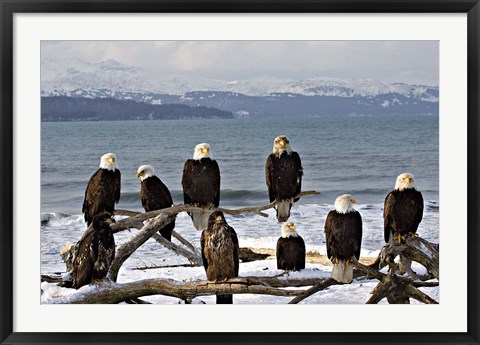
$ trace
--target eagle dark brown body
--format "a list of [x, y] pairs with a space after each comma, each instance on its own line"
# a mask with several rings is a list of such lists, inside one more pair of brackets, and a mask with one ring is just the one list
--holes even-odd
[[[155, 210], [167, 208], [173, 206], [173, 200], [170, 192], [166, 185], [156, 176], [151, 176], [141, 181], [141, 201], [145, 211], [147, 212]], [[171, 241], [171, 234], [175, 226], [175, 219], [163, 228], [159, 231], [163, 237]]]
[[84, 218], [88, 225], [90, 225], [94, 216], [100, 213], [107, 212], [113, 215], [115, 208], [115, 204], [119, 202], [120, 198], [121, 178], [121, 173], [117, 168], [114, 171], [100, 168], [90, 177], [85, 193], [85, 196], [82, 208], [82, 213], [84, 213]]
[[[234, 229], [227, 224], [222, 211], [216, 211], [209, 215], [208, 227], [202, 232], [201, 239], [201, 251], [203, 263], [208, 280], [213, 282], [222, 281], [238, 276], [239, 268], [239, 247], [238, 238]], [[233, 303], [233, 297], [230, 293], [226, 295], [217, 295], [217, 304], [229, 304]]]
[[114, 221], [109, 213], [102, 213], [95, 216], [91, 225], [86, 231], [79, 242], [77, 243], [73, 262], [73, 287], [77, 289], [83, 286], [104, 278], [107, 274], [110, 266], [115, 256], [115, 242], [113, 234], [109, 224]]
[[400, 236], [404, 236], [409, 233], [414, 234], [416, 233], [423, 216], [424, 201], [421, 193], [413, 188], [401, 190], [394, 190], [386, 196], [384, 206], [384, 240], [388, 243], [391, 237]]
[[[209, 157], [205, 157], [200, 159], [188, 159], [184, 165], [182, 180], [183, 195], [185, 204], [189, 204], [200, 207], [209, 207], [211, 206], [218, 207], [220, 200], [220, 170], [217, 162]], [[188, 212], [196, 228], [202, 230], [206, 228], [208, 223], [208, 217], [211, 212], [199, 212]]]
[[305, 268], [305, 263], [306, 253], [305, 242], [301, 236], [297, 235], [298, 236], [281, 237], [277, 240], [276, 251], [277, 265], [277, 269], [290, 270], [294, 271], [298, 271]]
[[277, 201], [276, 209], [278, 221], [282, 222], [288, 220], [293, 202], [297, 202], [300, 198], [295, 198], [301, 191], [301, 187], [303, 171], [299, 154], [295, 152], [289, 154], [285, 151], [279, 155], [271, 154], [267, 157], [265, 169], [266, 177], [266, 181], [270, 202]]
[[336, 260], [345, 260], [350, 259], [353, 255], [358, 260], [360, 257], [361, 244], [362, 238], [362, 221], [360, 213], [357, 211], [342, 214], [334, 210], [328, 213], [325, 224], [325, 230], [327, 249], [327, 257], [333, 262]]

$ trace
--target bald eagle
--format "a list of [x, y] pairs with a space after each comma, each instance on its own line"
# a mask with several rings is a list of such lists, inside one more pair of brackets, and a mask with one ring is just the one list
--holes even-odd
[[385, 198], [383, 215], [384, 219], [384, 237], [386, 244], [392, 239], [400, 243], [404, 242], [407, 234], [414, 236], [416, 233], [423, 216], [424, 201], [421, 192], [416, 190], [414, 176], [410, 173], [402, 173], [397, 177], [394, 190], [389, 193]]
[[[141, 182], [140, 192], [142, 205], [146, 212], [171, 207], [173, 203], [172, 197], [170, 192], [166, 185], [155, 175], [155, 171], [153, 167], [149, 165], [141, 165], [137, 171], [137, 177]], [[171, 241], [171, 234], [175, 226], [175, 219], [159, 231], [162, 236], [170, 241]]]
[[[216, 211], [210, 214], [208, 221], [208, 227], [202, 231], [201, 238], [201, 254], [208, 281], [214, 282], [221, 281], [225, 281], [231, 278], [238, 276], [239, 268], [239, 242], [235, 230], [227, 224], [222, 211]], [[225, 295], [217, 295], [216, 300], [217, 304], [233, 304], [233, 297], [230, 293]]]
[[302, 237], [297, 233], [295, 225], [291, 222], [287, 222], [282, 225], [281, 230], [281, 237], [277, 241], [276, 249], [277, 269], [298, 271], [305, 268], [305, 262], [306, 252], [305, 243]]
[[115, 204], [119, 202], [120, 197], [121, 179], [121, 174], [118, 168], [116, 155], [112, 153], [107, 153], [101, 157], [99, 169], [90, 177], [85, 193], [82, 209], [82, 213], [84, 213], [84, 218], [88, 225], [90, 225], [95, 215], [104, 212], [114, 213]]
[[80, 240], [76, 245], [73, 263], [73, 287], [77, 289], [83, 286], [102, 279], [106, 276], [110, 266], [115, 256], [115, 243], [113, 234], [110, 225], [114, 220], [109, 212], [104, 212], [94, 216], [92, 224], [86, 231]]
[[273, 148], [273, 152], [267, 158], [265, 167], [266, 177], [266, 182], [268, 190], [270, 202], [276, 201], [275, 207], [278, 221], [281, 222], [287, 221], [290, 216], [290, 210], [294, 202], [298, 201], [299, 197], [295, 198], [301, 191], [301, 186], [303, 171], [300, 157], [298, 153], [293, 151], [290, 146], [288, 137], [282, 135], [275, 138]]
[[194, 206], [205, 208], [203, 211], [188, 212], [192, 219], [193, 223], [197, 230], [204, 230], [207, 226], [210, 213], [207, 209], [211, 207], [218, 207], [220, 199], [220, 172], [218, 164], [211, 156], [210, 151], [210, 144], [202, 143], [195, 146], [193, 159], [189, 159], [185, 162], [183, 171], [182, 182], [184, 201], [185, 204], [191, 204]]
[[362, 236], [362, 219], [360, 213], [353, 208], [352, 204], [356, 204], [356, 200], [349, 194], [345, 194], [338, 197], [335, 201], [335, 210], [330, 211], [327, 216], [325, 223], [325, 231], [327, 250], [327, 256], [333, 264], [332, 277], [337, 281], [343, 283], [350, 283], [353, 279], [353, 266], [349, 265], [353, 260], [353, 258], [359, 259], [360, 255]]

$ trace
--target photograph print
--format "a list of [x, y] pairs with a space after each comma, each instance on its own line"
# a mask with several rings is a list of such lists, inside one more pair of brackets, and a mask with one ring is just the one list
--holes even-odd
[[41, 41], [41, 303], [168, 304], [440, 304], [439, 266], [439, 41]]

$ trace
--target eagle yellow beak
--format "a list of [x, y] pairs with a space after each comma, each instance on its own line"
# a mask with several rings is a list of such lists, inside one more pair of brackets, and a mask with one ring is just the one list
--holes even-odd
[[217, 216], [215, 219], [215, 223], [219, 223], [223, 222], [223, 220], [221, 216]]
[[279, 145], [282, 147], [286, 146], [285, 145], [285, 143], [283, 140], [279, 142]]
[[136, 176], [138, 178], [143, 175], [143, 173], [145, 172], [141, 171], [137, 173]]
[[115, 161], [112, 159], [114, 158], [110, 157], [108, 158], [107, 159], [108, 163], [111, 164]]
[[357, 200], [353, 198], [352, 198], [351, 202], [353, 203], [351, 204], [356, 204], [357, 202]]
[[290, 224], [289, 227], [291, 230], [296, 230], [296, 226], [294, 224]]
[[202, 148], [202, 153], [204, 154], [208, 154], [209, 151], [208, 148]]
[[412, 180], [408, 177], [405, 178], [406, 183], [410, 183], [411, 181]]

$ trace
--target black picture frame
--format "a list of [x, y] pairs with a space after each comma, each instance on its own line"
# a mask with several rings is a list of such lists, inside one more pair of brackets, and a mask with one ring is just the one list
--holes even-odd
[[[0, 50], [1, 67], [0, 74], [1, 133], [0, 218], [1, 223], [0, 234], [1, 257], [0, 274], [0, 339], [2, 344], [65, 344], [69, 343], [82, 344], [203, 344], [224, 343], [247, 344], [285, 343], [300, 344], [370, 344], [374, 343], [399, 344], [479, 344], [479, 257], [478, 252], [479, 244], [479, 140], [480, 131], [479, 122], [479, 59], [480, 5], [478, 0], [427, 0], [397, 1], [375, 0], [365, 1], [341, 0], [261, 1], [241, 0], [207, 0], [193, 1], [171, 0], [116, 1], [100, 0], [83, 1], [51, 0], [26, 1], [0, 0], [2, 36]], [[463, 333], [347, 333], [268, 333], [232, 333], [226, 334], [204, 333], [25, 333], [13, 332], [13, 204], [13, 134], [13, 17], [15, 13], [111, 13], [226, 13], [230, 12], [243, 13], [433, 13], [466, 13], [468, 30], [468, 151], [468, 181], [468, 278], [467, 283], [468, 299], [467, 332]], [[399, 322], [394, 315], [383, 315], [379, 309], [379, 319], [371, 322]], [[328, 322], [328, 315], [324, 315], [324, 320], [318, 322]]]

